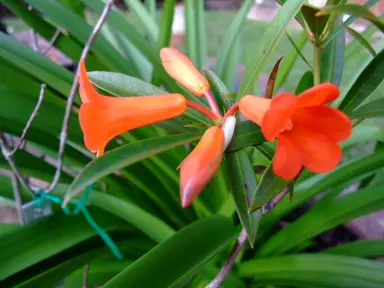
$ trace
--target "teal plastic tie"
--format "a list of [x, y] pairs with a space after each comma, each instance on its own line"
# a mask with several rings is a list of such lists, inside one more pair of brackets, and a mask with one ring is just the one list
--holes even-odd
[[[68, 206], [62, 207], [63, 211], [66, 215], [78, 215], [81, 211], [85, 218], [90, 225], [97, 233], [102, 239], [117, 259], [122, 260], [123, 256], [117, 245], [113, 241], [112, 239], [102, 227], [98, 225], [89, 212], [85, 205], [93, 188], [93, 184], [90, 184], [85, 190], [80, 200], [72, 200], [68, 203], [76, 206], [72, 211]], [[57, 196], [45, 193], [41, 190], [36, 191], [37, 197], [34, 197], [36, 207], [42, 208], [46, 199], [61, 206], [63, 202], [62, 198]]]

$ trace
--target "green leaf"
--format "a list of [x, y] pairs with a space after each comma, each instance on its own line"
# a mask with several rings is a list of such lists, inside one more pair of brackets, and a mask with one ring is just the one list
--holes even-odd
[[344, 29], [345, 29], [356, 39], [366, 48], [373, 57], [376, 57], [377, 55], [376, 51], [374, 49], [369, 43], [362, 35], [352, 28], [344, 24], [343, 25]]
[[370, 62], [357, 78], [347, 93], [339, 107], [340, 110], [342, 110], [349, 115], [363, 102], [372, 94], [384, 79], [384, 49], [379, 52], [379, 54], [375, 57]]
[[228, 89], [232, 91], [235, 89], [236, 77], [237, 79], [239, 64], [241, 60], [242, 50], [243, 47], [240, 35], [236, 39], [231, 51], [228, 56], [226, 60], [226, 66], [224, 72], [222, 76], [222, 79]]
[[274, 284], [286, 286], [303, 287], [362, 288], [363, 287], [378, 288], [384, 286], [384, 264], [380, 262], [351, 257], [331, 255], [305, 254], [301, 255], [291, 255], [258, 259], [248, 261], [240, 265], [239, 272], [242, 277], [253, 277], [257, 283], [262, 285], [270, 284]]
[[329, 16], [319, 16], [315, 15], [320, 11], [320, 9], [314, 6], [308, 4], [304, 4], [301, 8], [301, 11], [308, 26], [310, 30], [314, 35], [315, 39], [320, 39], [320, 36], [323, 34], [328, 22], [329, 18]]
[[323, 232], [361, 216], [377, 211], [384, 208], [384, 194], [380, 192], [384, 190], [384, 185], [362, 189], [342, 197], [334, 198], [332, 202], [316, 204], [307, 212], [298, 219], [282, 230], [273, 235], [261, 248], [258, 253], [259, 256], [276, 255], [282, 254], [289, 251], [303, 242]]
[[314, 74], [310, 71], [306, 71], [301, 78], [297, 87], [296, 90], [295, 94], [298, 95], [302, 93], [306, 90], [314, 86], [313, 75]]
[[321, 10], [317, 15], [320, 16], [320, 15], [339, 14], [347, 14], [361, 18], [363, 18], [367, 20], [372, 22], [374, 24], [384, 33], [384, 23], [371, 12], [366, 8], [362, 6], [353, 4], [344, 4], [346, 5], [330, 6], [326, 7], [322, 9]]
[[195, 6], [196, 29], [196, 40], [195, 44], [196, 46], [198, 59], [197, 66], [200, 69], [207, 65], [207, 51], [206, 36], [205, 13], [205, 0], [194, 0]]
[[[342, 33], [338, 33], [338, 35], [330, 42], [325, 47], [324, 51], [322, 51], [320, 59], [320, 78], [321, 82], [330, 82], [338, 86], [340, 84], [342, 76], [344, 64], [345, 38], [345, 32], [343, 31]], [[336, 20], [335, 27], [340, 26], [342, 20], [340, 16]]]
[[75, 196], [88, 186], [93, 183], [98, 179], [111, 173], [117, 170], [135, 163], [152, 156], [171, 149], [191, 142], [197, 139], [202, 135], [199, 134], [185, 134], [181, 135], [176, 135], [147, 139], [134, 142], [130, 144], [124, 145], [116, 149], [106, 153], [102, 156], [90, 162], [76, 178], [71, 185], [64, 199], [64, 206]]
[[234, 230], [230, 220], [221, 216], [211, 216], [211, 217], [195, 222], [181, 230], [164, 242], [160, 244], [124, 270], [115, 277], [105, 284], [104, 288], [117, 287], [151, 287], [156, 283], [157, 288], [168, 287], [181, 286], [187, 282], [209, 259], [216, 255], [225, 248], [234, 238]]
[[299, 11], [305, 0], [292, 0], [286, 2], [277, 13], [272, 22], [268, 24], [268, 27], [258, 44], [251, 61], [248, 65], [239, 89], [237, 93], [237, 101], [244, 95], [250, 93], [253, 87], [254, 87], [259, 76], [262, 72], [278, 45], [289, 23]]
[[158, 44], [159, 48], [168, 47], [171, 41], [172, 31], [172, 26], [174, 17], [174, 13], [176, 2], [176, 0], [168, 0], [170, 1], [165, 1], [163, 5], [161, 19], [160, 24], [159, 39]]
[[240, 220], [247, 233], [247, 237], [252, 248], [253, 247], [256, 237], [259, 222], [261, 218], [261, 210], [251, 214], [249, 212], [250, 203], [254, 196], [257, 186], [256, 178], [249, 158], [246, 152], [242, 149], [233, 153], [228, 153], [226, 161], [227, 167], [227, 174], [231, 189], [231, 192], [235, 202], [237, 212]]
[[337, 246], [326, 249], [321, 253], [333, 254], [344, 255], [358, 257], [369, 258], [373, 258], [384, 257], [384, 240], [362, 240], [358, 241], [349, 243], [341, 244]]
[[145, 3], [148, 11], [152, 19], [156, 22], [156, 0], [145, 0]]
[[272, 168], [272, 164], [270, 164], [268, 168], [264, 172], [251, 203], [250, 212], [260, 208], [275, 197], [287, 186], [288, 182], [284, 180], [280, 177], [274, 174]]
[[224, 113], [229, 107], [228, 102], [227, 104], [228, 99], [226, 99], [225, 95], [229, 93], [229, 91], [226, 86], [222, 81], [214, 72], [209, 69], [205, 69], [204, 72], [205, 76], [207, 79], [209, 83], [216, 101], [218, 105], [221, 112]]
[[217, 57], [215, 68], [215, 71], [219, 78], [223, 78], [226, 71], [227, 65], [227, 61], [236, 44], [236, 39], [239, 39], [239, 36], [244, 23], [246, 21], [249, 11], [254, 4], [254, 0], [245, 0], [240, 9], [237, 13], [228, 30], [222, 42], [222, 44], [218, 52]]
[[71, 10], [80, 16], [84, 18], [85, 14], [85, 10], [82, 2], [77, 0], [59, 0], [62, 5]]
[[251, 146], [264, 143], [265, 139], [261, 131], [260, 127], [256, 124], [250, 121], [238, 121], [235, 130], [234, 135], [226, 151], [229, 152], [235, 151], [245, 147]]
[[197, 38], [197, 34], [196, 29], [197, 29], [195, 13], [195, 1], [197, 0], [186, 0], [184, 1], [185, 11], [185, 38], [187, 53], [188, 56], [195, 65], [197, 66], [198, 62], [198, 51], [197, 44], [198, 46]]
[[369, 102], [359, 107], [349, 115], [353, 118], [369, 118], [380, 117], [384, 117], [384, 98], [380, 98]]

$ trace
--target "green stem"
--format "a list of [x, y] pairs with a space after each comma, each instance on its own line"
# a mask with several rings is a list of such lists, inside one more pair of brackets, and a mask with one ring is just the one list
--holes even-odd
[[320, 84], [320, 62], [321, 50], [321, 46], [318, 44], [314, 44], [314, 62], [313, 69], [314, 85], [316, 85]]

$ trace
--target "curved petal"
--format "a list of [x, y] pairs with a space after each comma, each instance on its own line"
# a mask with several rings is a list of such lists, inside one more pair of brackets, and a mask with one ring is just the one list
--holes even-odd
[[193, 151], [187, 156], [180, 166], [180, 195], [182, 207], [186, 208], [189, 206], [216, 174], [220, 167], [224, 148], [224, 133], [219, 127], [215, 126], [207, 129], [200, 141]]
[[299, 125], [322, 133], [326, 135], [335, 142], [339, 142], [348, 138], [349, 138], [352, 132], [352, 125], [350, 120], [347, 115], [340, 111], [334, 108], [326, 106], [315, 106], [311, 107], [303, 108], [296, 109], [295, 113], [293, 117], [294, 125]]
[[115, 137], [120, 134], [133, 129], [155, 123], [173, 118], [184, 113], [187, 109], [186, 100], [182, 94], [167, 94], [162, 95], [131, 97], [104, 97], [103, 102], [103, 107], [94, 103], [86, 103], [81, 105], [80, 110], [80, 124], [84, 134], [85, 144], [88, 149], [92, 151], [103, 149], [108, 142]]
[[297, 101], [297, 97], [291, 94], [285, 93], [280, 94], [273, 99], [272, 100], [270, 108], [263, 117], [262, 122], [261, 128], [265, 138], [270, 141], [274, 140], [278, 134], [285, 130], [285, 129], [290, 122], [296, 106]]
[[205, 77], [201, 74], [193, 64], [189, 58], [178, 50], [174, 48], [162, 48], [160, 52], [160, 56], [164, 67], [168, 74], [173, 78], [180, 83], [190, 91], [198, 96], [203, 96], [205, 91], [209, 89], [210, 87], [209, 83]]
[[311, 88], [305, 91], [298, 96], [298, 100], [297, 107], [305, 107], [316, 106], [328, 103], [333, 101], [338, 98], [340, 93], [338, 87], [330, 83], [322, 83]]
[[79, 71], [78, 80], [80, 85], [79, 90], [80, 96], [83, 103], [87, 103], [91, 102], [96, 103], [102, 105], [103, 101], [102, 98], [107, 96], [100, 95], [96, 90], [93, 85], [88, 78], [86, 69], [85, 64], [83, 59], [81, 59], [79, 63]]
[[278, 141], [275, 155], [273, 161], [273, 171], [275, 175], [282, 177], [285, 181], [292, 179], [297, 176], [301, 169], [302, 165], [302, 156], [300, 151], [297, 146], [289, 137], [285, 135], [287, 133], [283, 133], [278, 136]]
[[250, 95], [245, 95], [239, 102], [239, 109], [242, 114], [248, 119], [253, 122], [261, 126], [262, 120], [265, 114], [269, 108], [272, 101], [269, 99], [263, 97]]
[[303, 127], [296, 127], [287, 133], [287, 136], [294, 141], [298, 148], [300, 149], [302, 156], [303, 165], [311, 171], [317, 173], [324, 173], [333, 170], [342, 159], [342, 153], [340, 148], [336, 142], [331, 140], [330, 138], [323, 134]]

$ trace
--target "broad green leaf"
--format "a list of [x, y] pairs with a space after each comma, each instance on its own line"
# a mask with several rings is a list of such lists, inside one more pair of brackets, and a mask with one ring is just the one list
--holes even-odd
[[64, 202], [66, 204], [76, 195], [79, 193], [89, 185], [93, 183], [98, 179], [111, 173], [117, 170], [135, 163], [157, 154], [191, 142], [199, 138], [201, 134], [185, 134], [183, 135], [175, 135], [156, 138], [152, 138], [140, 141], [137, 141], [130, 144], [124, 145], [116, 149], [106, 153], [102, 156], [90, 162], [76, 178], [71, 185], [65, 197]]
[[347, 93], [339, 107], [340, 110], [342, 110], [349, 115], [350, 114], [373, 93], [383, 80], [384, 78], [384, 49], [379, 52], [377, 56], [370, 61], [370, 62], [357, 78], [354, 83], [350, 89]]
[[299, 11], [305, 0], [292, 0], [286, 2], [281, 8], [269, 25], [262, 38], [259, 42], [252, 58], [248, 65], [239, 89], [237, 93], [237, 101], [244, 95], [250, 93], [253, 87], [254, 87], [259, 76], [262, 72], [278, 45], [283, 36], [285, 30], [290, 22]]
[[328, 174], [322, 174], [316, 175], [296, 185], [295, 190], [295, 196], [290, 203], [288, 199], [284, 199], [262, 219], [261, 224], [264, 229], [269, 229], [283, 217], [304, 203], [310, 200], [327, 189], [336, 185], [340, 184], [360, 175], [363, 174], [380, 169], [384, 162], [384, 153], [380, 152], [359, 159], [355, 159], [340, 166]]
[[221, 216], [211, 216], [211, 217], [195, 222], [181, 230], [164, 242], [160, 244], [124, 270], [115, 277], [105, 284], [105, 288], [116, 287], [152, 287], [155, 282], [157, 288], [166, 287], [179, 287], [186, 283], [209, 259], [216, 255], [229, 245], [234, 238], [235, 232], [230, 220]]
[[367, 20], [372, 22], [374, 24], [383, 32], [384, 32], [384, 23], [378, 18], [370, 11], [366, 8], [362, 6], [354, 4], [344, 4], [346, 5], [330, 6], [326, 7], [322, 9], [321, 10], [317, 15], [342, 14], [347, 14], [361, 18], [363, 18]]
[[304, 4], [301, 8], [301, 11], [306, 22], [310, 30], [314, 35], [315, 39], [320, 39], [320, 37], [325, 31], [329, 18], [329, 16], [316, 16], [316, 15], [320, 10], [319, 8], [308, 4]]
[[361, 288], [363, 287], [378, 288], [384, 286], [384, 263], [358, 258], [334, 255], [303, 254], [301, 255], [291, 255], [250, 260], [244, 263], [239, 266], [239, 272], [242, 277], [252, 277], [257, 283], [262, 285], [273, 284], [286, 286], [303, 287]]
[[364, 37], [358, 32], [352, 28], [344, 24], [343, 23], [344, 30], [345, 28], [348, 32], [350, 34], [362, 44], [373, 57], [376, 57], [377, 55], [376, 51], [374, 49]]
[[259, 256], [276, 255], [286, 253], [304, 241], [308, 240], [317, 235], [332, 228], [359, 217], [379, 210], [384, 209], [384, 194], [380, 192], [384, 189], [383, 185], [379, 186], [371, 187], [359, 190], [342, 197], [335, 198], [332, 202], [328, 202], [323, 204], [316, 204], [307, 212], [298, 219], [282, 230], [274, 234], [260, 249], [258, 253]]
[[217, 56], [217, 60], [215, 66], [215, 72], [218, 76], [218, 77], [222, 79], [225, 73], [227, 65], [227, 60], [230, 56], [232, 50], [233, 51], [236, 40], [240, 38], [241, 29], [243, 25], [247, 18], [249, 11], [254, 4], [254, 0], [246, 0], [242, 5], [231, 25], [228, 29], [228, 31], [223, 39], [222, 44], [218, 52]]
[[238, 121], [235, 130], [234, 135], [227, 149], [227, 152], [238, 150], [245, 147], [264, 143], [265, 139], [261, 131], [260, 127], [256, 124], [250, 121]]
[[362, 240], [354, 242], [342, 244], [327, 249], [321, 252], [323, 253], [334, 254], [352, 256], [356, 257], [371, 258], [384, 257], [384, 240]]
[[257, 186], [256, 178], [249, 158], [246, 152], [243, 149], [232, 153], [228, 153], [226, 161], [228, 179], [230, 184], [232, 196], [233, 196], [239, 218], [247, 233], [247, 237], [252, 248], [253, 247], [258, 228], [258, 224], [261, 218], [261, 210], [251, 214], [249, 212], [250, 203], [254, 196]]
[[[276, 91], [284, 84], [289, 75], [297, 60], [298, 56], [300, 56], [303, 60], [305, 62], [310, 66], [308, 62], [304, 56], [301, 51], [304, 48], [308, 41], [308, 37], [305, 31], [304, 31], [300, 33], [300, 36], [296, 43], [293, 39], [290, 41], [294, 47], [292, 48], [290, 53], [285, 57], [280, 66], [276, 81], [275, 88]], [[290, 37], [288, 33], [286, 34], [288, 38], [289, 39], [291, 38]]]
[[[62, 214], [57, 214], [32, 223], [14, 231], [7, 235], [7, 237], [0, 238], [0, 248], [2, 252], [0, 256], [1, 263], [8, 263], [0, 266], [0, 279], [3, 280], [45, 259], [49, 258], [93, 237], [97, 237], [97, 232], [88, 224], [83, 215], [73, 216], [69, 216]], [[107, 231], [111, 231], [126, 228], [130, 229], [124, 221], [100, 211], [96, 211], [92, 210], [91, 213], [97, 223]], [[103, 242], [99, 242], [99, 246], [104, 245]]]
[[353, 118], [369, 118], [380, 117], [384, 117], [384, 97], [372, 101], [359, 107], [353, 111], [350, 115]]
[[301, 78], [297, 87], [296, 90], [295, 94], [298, 95], [305, 91], [306, 90], [314, 86], [313, 75], [314, 74], [310, 71], [306, 71]]
[[84, 18], [85, 14], [85, 10], [84, 6], [82, 2], [77, 0], [59, 0], [62, 5], [71, 10], [80, 16]]
[[279, 194], [287, 186], [288, 182], [284, 180], [280, 177], [274, 174], [272, 168], [272, 164], [270, 164], [263, 174], [251, 203], [250, 208], [251, 213], [255, 210], [260, 208]]
[[214, 72], [209, 69], [205, 69], [204, 72], [205, 76], [207, 79], [210, 85], [212, 91], [215, 97], [215, 99], [218, 105], [221, 112], [224, 113], [229, 107], [228, 103], [229, 99], [226, 99], [225, 94], [226, 96], [229, 92], [228, 88], [225, 85], [222, 81]]
[[[321, 52], [320, 63], [320, 79], [321, 83], [326, 82], [330, 82], [338, 86], [340, 84], [342, 76], [344, 64], [345, 36], [345, 31], [339, 33], [335, 38], [324, 47], [324, 51]], [[341, 17], [338, 17], [335, 22], [335, 27], [341, 26]]]

